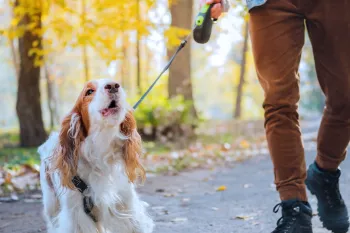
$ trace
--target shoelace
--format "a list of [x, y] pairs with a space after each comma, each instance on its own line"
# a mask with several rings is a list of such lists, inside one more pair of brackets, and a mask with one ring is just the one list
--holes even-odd
[[[286, 216], [285, 212], [282, 209], [282, 217], [279, 218], [277, 222], [277, 228], [271, 233], [287, 233], [288, 231], [296, 221], [296, 217], [295, 216], [291, 217], [292, 216]], [[278, 213], [279, 209], [282, 207], [282, 203], [278, 203], [273, 209], [273, 213]], [[295, 209], [291, 208], [292, 209], [291, 211], [295, 212]], [[300, 207], [296, 207], [294, 208], [299, 208]]]
[[327, 179], [325, 183], [329, 184], [324, 187], [324, 192], [328, 203], [330, 208], [332, 208], [337, 205], [341, 205], [342, 201], [342, 197], [340, 193], [339, 186], [339, 182], [337, 181], [332, 183], [332, 182]]

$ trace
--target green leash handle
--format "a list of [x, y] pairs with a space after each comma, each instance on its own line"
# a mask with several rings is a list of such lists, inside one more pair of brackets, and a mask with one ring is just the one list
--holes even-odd
[[211, 8], [215, 5], [213, 4], [209, 5], [205, 3], [201, 9], [195, 20], [195, 27], [193, 31], [193, 37], [196, 42], [202, 44], [204, 44], [208, 42], [210, 38], [212, 29], [213, 21], [211, 17]]

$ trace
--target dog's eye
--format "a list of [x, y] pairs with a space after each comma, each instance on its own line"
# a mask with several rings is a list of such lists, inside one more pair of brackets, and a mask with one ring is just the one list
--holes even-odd
[[86, 96], [92, 95], [91, 94], [95, 91], [93, 89], [89, 89], [89, 91], [88, 89], [85, 95]]

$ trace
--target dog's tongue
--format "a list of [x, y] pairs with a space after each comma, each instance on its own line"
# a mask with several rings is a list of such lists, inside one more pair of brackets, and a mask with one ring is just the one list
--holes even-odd
[[101, 112], [103, 116], [108, 116], [109, 114], [109, 110], [107, 107], [105, 110], [104, 108]]
[[106, 108], [102, 110], [101, 109], [101, 114], [105, 117], [116, 113], [117, 112], [117, 108]]

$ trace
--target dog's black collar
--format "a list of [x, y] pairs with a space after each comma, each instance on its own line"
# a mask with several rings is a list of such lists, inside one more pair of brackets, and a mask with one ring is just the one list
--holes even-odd
[[94, 207], [94, 204], [92, 198], [89, 196], [87, 196], [83, 193], [88, 189], [88, 185], [78, 176], [74, 176], [72, 180], [72, 181], [74, 185], [81, 193], [83, 197], [83, 202], [84, 210], [87, 215], [91, 217], [94, 222], [97, 222], [97, 218], [93, 215], [92, 211]]

